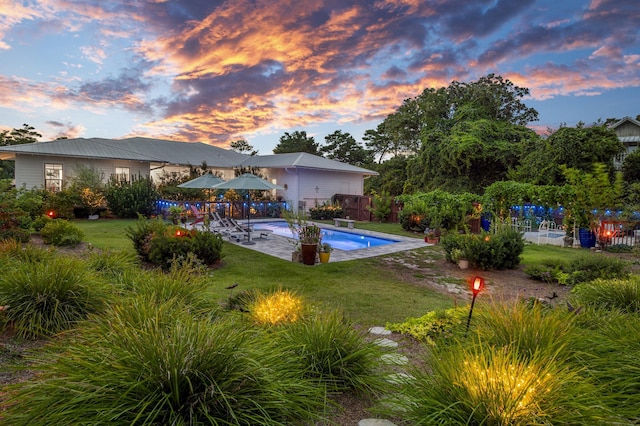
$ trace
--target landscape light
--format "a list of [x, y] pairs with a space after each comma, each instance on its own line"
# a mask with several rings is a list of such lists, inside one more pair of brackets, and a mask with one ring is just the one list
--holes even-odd
[[475, 302], [476, 298], [479, 293], [484, 287], [484, 279], [479, 276], [475, 276], [471, 283], [472, 296], [472, 300], [469, 314], [466, 326], [465, 337], [466, 337], [468, 332], [470, 323]]

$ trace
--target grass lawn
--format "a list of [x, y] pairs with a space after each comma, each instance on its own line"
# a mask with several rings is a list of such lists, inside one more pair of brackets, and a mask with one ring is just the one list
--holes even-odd
[[[383, 325], [387, 322], [399, 322], [411, 317], [421, 316], [429, 311], [453, 306], [453, 298], [408, 283], [399, 278], [392, 267], [384, 266], [378, 258], [373, 258], [327, 264], [320, 268], [314, 268], [280, 259], [229, 243], [224, 242], [222, 263], [212, 274], [211, 297], [223, 301], [240, 291], [254, 289], [266, 290], [280, 287], [296, 291], [311, 302], [324, 304], [343, 309], [347, 317], [365, 326]], [[126, 234], [126, 228], [134, 224], [136, 220], [79, 220], [74, 222], [85, 232], [85, 240], [99, 249], [132, 250], [132, 245]], [[582, 251], [550, 246], [526, 245], [522, 262], [527, 265], [540, 263], [545, 259], [580, 255]], [[358, 228], [409, 236], [416, 235], [403, 231], [398, 224], [358, 222]], [[224, 288], [234, 284], [239, 284], [230, 291]], [[428, 257], [428, 251], [423, 256]]]

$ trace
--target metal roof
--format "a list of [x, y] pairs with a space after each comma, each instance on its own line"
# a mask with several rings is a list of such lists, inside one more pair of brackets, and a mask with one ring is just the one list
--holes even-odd
[[196, 166], [206, 162], [208, 166], [230, 168], [236, 166], [245, 159], [247, 155], [198, 142], [192, 143], [137, 137], [119, 140], [96, 138], [85, 139], [83, 138], [58, 140], [0, 147], [0, 158], [13, 158], [15, 153], [56, 156], [133, 160]]
[[614, 129], [618, 127], [625, 122], [630, 122], [638, 126], [640, 126], [640, 122], [639, 121], [627, 116], [621, 119], [615, 123], [609, 126], [609, 128]]
[[308, 153], [287, 153], [283, 154], [277, 154], [261, 156], [252, 156], [245, 159], [240, 165], [246, 167], [275, 168], [298, 168], [327, 170], [370, 175], [378, 175], [377, 172], [337, 161], [318, 156]]
[[623, 143], [629, 143], [636, 142], [640, 142], [640, 135], [636, 136], [626, 136], [618, 137], [619, 141]]

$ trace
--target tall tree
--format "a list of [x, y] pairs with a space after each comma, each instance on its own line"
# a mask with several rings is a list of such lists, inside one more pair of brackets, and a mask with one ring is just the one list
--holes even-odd
[[[42, 135], [35, 131], [35, 128], [27, 124], [23, 124], [23, 127], [19, 129], [15, 128], [10, 131], [7, 130], [0, 132], [0, 146], [5, 146], [29, 143], [38, 142], [38, 138], [42, 138]], [[15, 176], [15, 161], [11, 160], [0, 160], [0, 179], [13, 179]]]
[[230, 143], [230, 148], [234, 151], [240, 153], [248, 154], [254, 156], [258, 154], [257, 150], [245, 140], [239, 139]]
[[291, 153], [304, 152], [316, 155], [322, 155], [319, 151], [319, 144], [315, 142], [315, 138], [307, 136], [306, 131], [295, 131], [291, 134], [287, 132], [279, 138], [279, 143], [273, 150], [273, 154]]
[[611, 174], [613, 170], [613, 161], [616, 155], [624, 151], [624, 147], [619, 141], [614, 131], [608, 128], [604, 124], [585, 127], [583, 123], [579, 123], [575, 128], [567, 127], [560, 128], [544, 140], [540, 141], [521, 161], [521, 165], [513, 176], [516, 179], [536, 184], [551, 185], [563, 185], [566, 181], [561, 165], [587, 172], [591, 171], [594, 163], [603, 163]]
[[328, 158], [357, 166], [362, 166], [373, 162], [373, 153], [362, 146], [348, 133], [344, 133], [340, 130], [336, 130], [335, 132], [325, 137], [326, 144], [320, 148], [320, 152]]

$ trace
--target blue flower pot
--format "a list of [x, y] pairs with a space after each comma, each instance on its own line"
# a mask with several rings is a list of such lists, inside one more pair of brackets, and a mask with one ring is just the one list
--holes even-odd
[[596, 243], [596, 238], [594, 233], [590, 229], [584, 228], [579, 228], [579, 234], [580, 246], [583, 248], [590, 248], [595, 247]]

